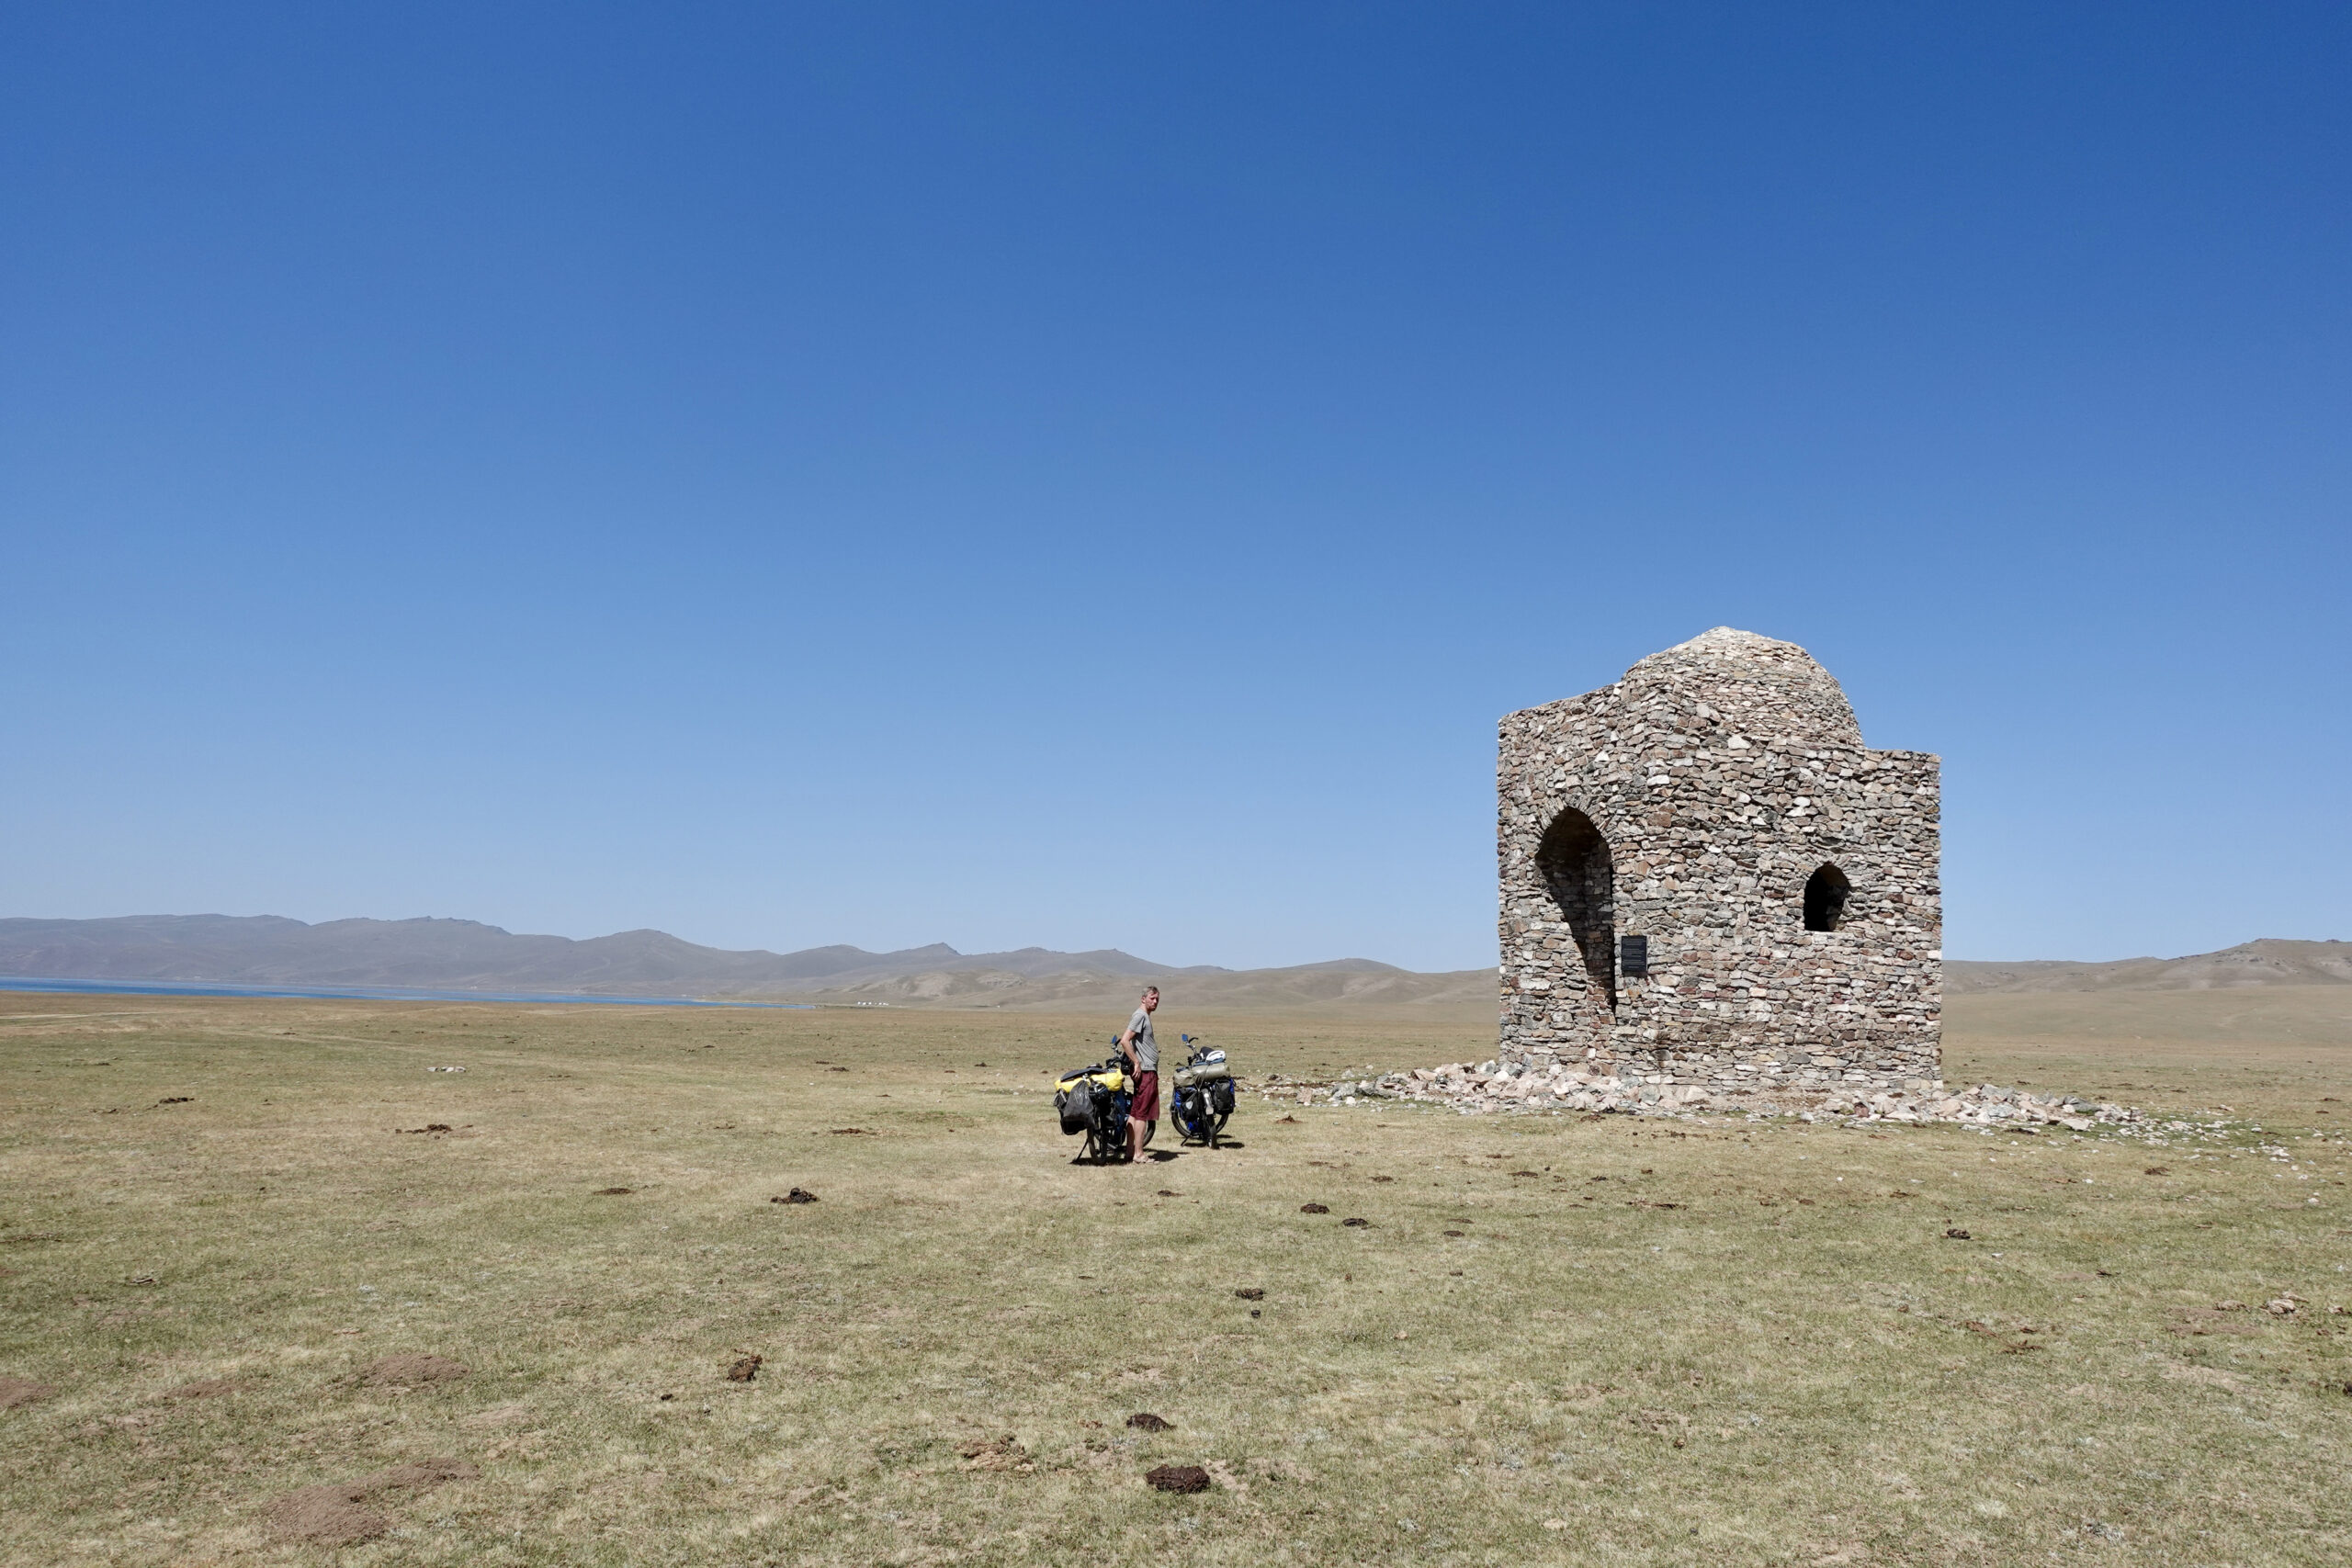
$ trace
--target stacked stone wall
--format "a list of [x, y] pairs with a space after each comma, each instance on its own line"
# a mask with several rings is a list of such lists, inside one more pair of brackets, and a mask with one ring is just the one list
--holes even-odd
[[[1509, 716], [1501, 724], [1498, 766], [1502, 1056], [1518, 1063], [1601, 1067], [1622, 1077], [1715, 1088], [1862, 1085], [1919, 1092], [1940, 1079], [1939, 774], [1932, 754], [1867, 749], [1841, 690], [1800, 648], [1724, 628], [1640, 662], [1615, 686]], [[1605, 844], [1609, 897], [1566, 908], [1556, 846], [1580, 832], [1579, 812]], [[1851, 885], [1835, 931], [1804, 929], [1804, 886], [1826, 864]], [[1647, 976], [1616, 974], [1616, 938], [1647, 939]], [[1611, 928], [1594, 941], [1596, 907]]]

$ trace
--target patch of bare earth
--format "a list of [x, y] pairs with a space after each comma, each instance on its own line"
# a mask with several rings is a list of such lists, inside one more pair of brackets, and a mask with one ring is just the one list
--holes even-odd
[[481, 1473], [476, 1466], [463, 1461], [437, 1458], [399, 1465], [350, 1482], [304, 1487], [282, 1496], [268, 1506], [267, 1517], [272, 1532], [284, 1539], [324, 1545], [347, 1544], [379, 1537], [390, 1528], [389, 1518], [367, 1505], [389, 1492], [422, 1493], [450, 1481], [470, 1479]]
[[419, 1386], [461, 1379], [469, 1375], [470, 1370], [458, 1361], [428, 1354], [403, 1354], [384, 1358], [371, 1364], [360, 1375], [360, 1382], [369, 1386]]
[[973, 1470], [1029, 1473], [1035, 1467], [1024, 1448], [1012, 1434], [1007, 1434], [998, 1438], [969, 1441], [959, 1449], [959, 1454]]
[[50, 1397], [57, 1392], [56, 1386], [12, 1377], [0, 1377], [0, 1409], [16, 1408]]

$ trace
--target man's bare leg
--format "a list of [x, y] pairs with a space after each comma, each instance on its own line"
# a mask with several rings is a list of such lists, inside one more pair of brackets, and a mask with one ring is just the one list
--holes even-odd
[[1143, 1152], [1146, 1123], [1142, 1120], [1130, 1117], [1127, 1123], [1128, 1129], [1131, 1163], [1139, 1165]]

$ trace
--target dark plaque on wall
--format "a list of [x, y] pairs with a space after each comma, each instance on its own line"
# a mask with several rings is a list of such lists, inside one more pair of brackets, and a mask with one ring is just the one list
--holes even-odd
[[1647, 938], [1642, 935], [1626, 935], [1620, 938], [1620, 972], [1626, 976], [1645, 976], [1647, 972]]

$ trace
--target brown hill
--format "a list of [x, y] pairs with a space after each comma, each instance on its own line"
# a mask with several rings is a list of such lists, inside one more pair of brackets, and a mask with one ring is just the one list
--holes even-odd
[[2134, 990], [2205, 990], [2252, 987], [2352, 985], [2352, 942], [2261, 939], [2215, 953], [2168, 959], [2147, 957], [2100, 963], [2053, 961], [1988, 962], [1947, 960], [1944, 966], [1946, 993], [1952, 995]]
[[1111, 976], [1206, 972], [1160, 966], [1113, 949], [1070, 954], [1036, 948], [970, 956], [943, 943], [884, 953], [840, 944], [785, 953], [710, 949], [657, 931], [640, 930], [585, 940], [515, 933], [478, 922], [451, 919], [346, 919], [311, 924], [283, 917], [134, 916], [90, 920], [0, 919], [0, 976], [69, 979], [566, 993], [624, 996], [775, 996], [925, 972], [986, 969], [1023, 976], [1077, 972]]
[[1261, 1009], [1398, 1006], [1435, 1015], [1492, 1017], [1494, 971], [1420, 975], [1360, 958], [1262, 971], [1159, 964], [1114, 949], [1071, 953], [1038, 948], [968, 955], [943, 943], [882, 953], [840, 944], [789, 953], [714, 950], [650, 929], [579, 941], [453, 919], [348, 919], [312, 924], [282, 917], [134, 916], [97, 920], [0, 919], [0, 976], [75, 980], [815, 1001], [857, 1004], [1102, 1010], [1129, 1005], [1143, 980], [1158, 981], [1189, 1006]]

